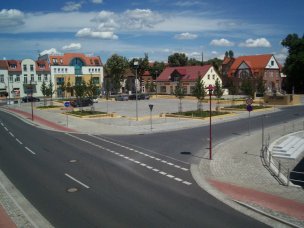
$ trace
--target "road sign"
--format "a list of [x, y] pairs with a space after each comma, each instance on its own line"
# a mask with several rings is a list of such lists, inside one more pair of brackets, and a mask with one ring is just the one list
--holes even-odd
[[253, 103], [253, 99], [252, 98], [248, 98], [247, 97], [246, 102], [247, 105], [251, 105]]
[[251, 112], [253, 109], [252, 105], [247, 105], [247, 107], [246, 108], [248, 112]]
[[68, 101], [64, 102], [64, 106], [67, 107], [71, 106], [70, 105], [70, 103], [71, 102]]
[[154, 104], [153, 106], [153, 104], [149, 104], [150, 111], [154, 110], [153, 109]]

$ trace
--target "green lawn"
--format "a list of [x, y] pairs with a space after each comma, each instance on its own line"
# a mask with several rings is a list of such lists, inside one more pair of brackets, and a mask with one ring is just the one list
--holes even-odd
[[[208, 111], [200, 111], [196, 110], [194, 111], [190, 111], [179, 113], [173, 113], [171, 114], [184, 116], [199, 117], [201, 118], [208, 117], [210, 116], [210, 112]], [[214, 116], [220, 115], [229, 114], [229, 112], [222, 112], [216, 111], [212, 111], [211, 114], [211, 116]]]
[[58, 106], [50, 105], [48, 106], [38, 106], [37, 109], [46, 109], [55, 108], [59, 108], [63, 106]]
[[[227, 106], [224, 108], [230, 108], [237, 109], [246, 110], [247, 104], [242, 104], [240, 105]], [[253, 109], [261, 109], [268, 108], [267, 106], [259, 105], [253, 105]]]
[[94, 111], [86, 110], [82, 110], [84, 111], [72, 111], [67, 113], [69, 114], [81, 116], [87, 116], [94, 115], [103, 114], [107, 114], [106, 112]]

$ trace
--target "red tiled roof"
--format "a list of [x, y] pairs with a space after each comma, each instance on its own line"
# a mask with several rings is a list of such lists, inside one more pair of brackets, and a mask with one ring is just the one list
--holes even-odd
[[169, 81], [172, 73], [175, 71], [179, 73], [182, 76], [181, 81], [194, 81], [200, 76], [203, 78], [207, 72], [212, 66], [213, 65], [205, 65], [203, 66], [190, 66], [170, 67], [166, 67], [162, 73], [159, 76], [156, 81]]
[[245, 56], [241, 56], [235, 59], [228, 72], [228, 76], [231, 76], [238, 68], [243, 62], [247, 64], [251, 69], [253, 71], [257, 72], [263, 69], [265, 69], [270, 59], [273, 55], [271, 54], [267, 54], [263, 55]]
[[50, 72], [50, 68], [48, 62], [43, 60], [40, 60], [36, 61], [36, 71], [39, 72]]
[[54, 59], [58, 60], [56, 65], [68, 66], [72, 60], [72, 59], [76, 58], [80, 58], [85, 64], [87, 66], [102, 66], [102, 62], [99, 56], [88, 56], [82, 53], [66, 53], [62, 55], [51, 55], [49, 56], [51, 65], [54, 65], [53, 60]]
[[[11, 72], [20, 72], [22, 71], [21, 66], [21, 61], [19, 60], [7, 60], [8, 67], [8, 71]], [[16, 67], [17, 68], [13, 68], [10, 66], [15, 65]]]
[[7, 61], [5, 60], [0, 60], [0, 69], [8, 69]]
[[226, 57], [225, 56], [222, 64], [224, 65], [229, 63], [232, 59], [233, 58]]

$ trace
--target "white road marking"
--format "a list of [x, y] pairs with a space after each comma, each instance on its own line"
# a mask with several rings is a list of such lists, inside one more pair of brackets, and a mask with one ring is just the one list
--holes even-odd
[[8, 131], [8, 128], [4, 127], [5, 130]]
[[66, 173], [65, 172], [65, 176], [66, 176], [79, 184], [88, 189], [91, 188], [89, 186], [80, 181]]
[[13, 137], [15, 137], [13, 133], [11, 132], [8, 133]]
[[32, 150], [27, 147], [24, 148], [34, 155], [36, 155], [36, 153], [32, 151]]
[[[192, 183], [183, 180], [174, 176], [163, 171], [161, 171], [153, 167], [139, 161], [133, 159], [120, 153], [113, 151], [109, 149], [93, 143], [89, 141], [85, 140], [73, 135], [66, 133], [66, 134], [79, 140], [90, 144], [91, 145], [95, 146], [104, 150], [112, 153], [120, 157], [131, 161], [141, 166], [167, 177], [174, 180], [182, 183], [186, 185], [191, 185]], [[164, 160], [158, 159], [160, 158], [154, 158], [153, 156], [154, 159], [175, 167], [185, 171], [189, 169], [183, 168], [181, 168], [181, 167], [168, 162]], [[68, 176], [75, 181], [81, 184], [87, 186], [74, 178], [70, 177], [67, 173], [66, 176]], [[139, 154], [142, 154], [149, 157], [153, 157], [151, 156], [138, 151]], [[110, 143], [115, 145], [117, 143], [114, 143], [110, 142]]]
[[22, 145], [23, 143], [17, 138], [16, 137], [16, 141], [20, 144]]
[[3, 125], [5, 124], [1, 123], [2, 126], [5, 126]]

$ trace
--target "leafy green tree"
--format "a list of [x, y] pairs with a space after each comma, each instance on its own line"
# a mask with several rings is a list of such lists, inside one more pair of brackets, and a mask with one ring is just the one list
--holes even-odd
[[285, 61], [285, 64], [283, 68], [283, 72], [287, 75], [285, 88], [290, 94], [293, 90], [297, 93], [303, 93], [304, 91], [304, 82], [303, 78], [304, 72], [304, 34], [301, 38], [296, 34], [289, 34], [281, 43], [284, 47], [288, 49], [288, 55]]
[[216, 58], [212, 58], [214, 59], [210, 59], [203, 64], [209, 64], [214, 65], [212, 66], [216, 69], [215, 70], [219, 72], [219, 70], [222, 64], [223, 60]]
[[188, 65], [188, 57], [183, 53], [175, 53], [171, 55], [168, 58], [168, 63], [170, 67], [180, 66], [184, 66]]
[[48, 96], [48, 89], [45, 81], [43, 80], [42, 84], [40, 89], [44, 97], [44, 106], [46, 106], [47, 101], [46, 100], [46, 96]]
[[202, 102], [206, 95], [206, 92], [204, 82], [202, 80], [201, 76], [199, 76], [196, 81], [194, 87], [192, 91], [192, 95], [196, 97], [198, 101], [197, 108], [197, 110], [201, 111], [202, 109]]
[[256, 80], [257, 86], [257, 92], [262, 95], [264, 95], [264, 94], [266, 90], [265, 85], [262, 77], [257, 78], [257, 82]]
[[64, 96], [64, 94], [65, 90], [66, 92], [67, 87], [64, 81], [60, 83], [58, 87], [58, 91], [59, 89], [61, 92], [62, 100]]
[[[129, 63], [129, 67], [135, 76], [137, 73], [137, 78], [139, 83], [141, 83], [143, 74], [144, 76], [145, 71], [148, 71], [149, 69], [149, 58], [147, 53], [146, 52], [144, 58], [133, 58]], [[136, 66], [135, 67], [134, 62], [138, 62], [138, 65]], [[141, 89], [141, 84], [139, 86]], [[137, 87], [136, 89], [138, 89]]]
[[52, 100], [54, 92], [55, 94], [55, 89], [52, 88], [54, 88], [54, 84], [53, 84], [52, 80], [50, 80], [48, 86], [47, 87], [47, 91], [46, 89], [47, 93], [47, 96], [50, 96], [51, 100], [50, 101], [51, 105], [50, 103], [51, 107], [53, 104], [53, 100]]
[[218, 78], [217, 78], [215, 82], [214, 94], [215, 94], [217, 98], [221, 98], [223, 94], [224, 90], [223, 92], [222, 86]]
[[118, 92], [120, 90], [121, 86], [121, 80], [125, 72], [128, 68], [128, 60], [124, 57], [120, 56], [116, 54], [113, 54], [107, 61], [105, 65], [105, 70], [107, 74], [111, 79], [112, 85], [114, 92]]
[[202, 65], [202, 62], [194, 58], [191, 58], [189, 59], [187, 64], [190, 66], [198, 66]]
[[149, 71], [151, 76], [152, 74], [153, 79], [155, 80], [160, 74], [164, 69], [165, 67], [165, 63], [163, 62], [157, 62], [157, 61], [152, 64], [154, 65], [149, 66]]
[[254, 84], [252, 80], [248, 78], [244, 79], [241, 86], [241, 90], [243, 91], [245, 95], [252, 97], [254, 96], [255, 89], [254, 86], [255, 88]]
[[93, 78], [91, 77], [87, 84], [86, 89], [86, 94], [89, 96], [87, 97], [94, 98], [97, 96], [98, 88], [94, 82]]
[[81, 100], [85, 95], [87, 90], [87, 85], [85, 81], [83, 80], [81, 80], [81, 83], [76, 83], [74, 87], [75, 95], [77, 98]]
[[231, 50], [230, 49], [228, 53], [229, 57], [229, 58], [233, 58], [234, 56], [234, 52]]
[[180, 80], [175, 88], [174, 93], [174, 94], [179, 100], [179, 105], [178, 112], [181, 113], [182, 113], [182, 99], [184, 98], [185, 94], [184, 88], [183, 88], [181, 83]]

